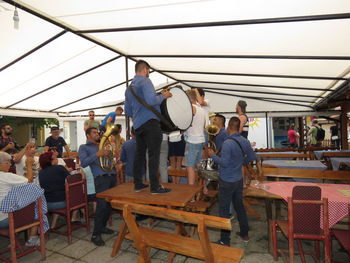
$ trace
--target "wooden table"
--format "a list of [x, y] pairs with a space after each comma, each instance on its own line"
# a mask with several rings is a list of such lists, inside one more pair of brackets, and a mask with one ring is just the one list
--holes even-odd
[[[183, 208], [192, 200], [195, 195], [201, 191], [203, 186], [197, 186], [185, 184], [173, 184], [165, 183], [161, 184], [165, 187], [173, 190], [169, 193], [163, 194], [150, 194], [149, 189], [145, 189], [140, 192], [136, 193], [134, 190], [134, 183], [125, 183], [118, 186], [112, 188], [103, 192], [97, 194], [97, 198], [102, 198], [109, 202], [112, 200], [117, 200], [138, 203], [142, 204], [159, 205], [165, 206], [169, 208]], [[124, 220], [120, 228], [118, 236], [114, 243], [112, 252], [111, 256], [113, 257], [119, 252], [121, 244], [125, 237], [127, 231], [127, 227]], [[175, 234], [180, 234], [182, 230], [182, 224], [176, 224]], [[169, 252], [168, 258], [168, 262], [172, 262], [175, 254]]]

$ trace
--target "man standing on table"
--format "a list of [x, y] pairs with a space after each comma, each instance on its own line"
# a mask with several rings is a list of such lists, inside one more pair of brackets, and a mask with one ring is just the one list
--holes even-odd
[[[115, 178], [116, 172], [114, 169], [110, 172], [106, 172], [102, 169], [99, 161], [99, 157], [108, 155], [108, 151], [103, 149], [99, 150], [99, 140], [100, 138], [98, 130], [96, 128], [90, 127], [85, 132], [87, 139], [86, 144], [81, 145], [78, 152], [82, 167], [84, 168], [90, 166], [94, 179], [95, 188], [96, 194], [107, 190], [115, 186]], [[90, 240], [97, 246], [101, 246], [106, 245], [102, 238], [100, 234], [112, 234], [115, 232], [105, 226], [111, 214], [112, 209], [110, 203], [103, 199], [97, 197], [97, 203], [94, 222], [94, 227], [93, 234]]]
[[[251, 146], [249, 141], [243, 137], [239, 132], [240, 124], [240, 120], [236, 117], [232, 117], [229, 122], [227, 130], [228, 136], [222, 146], [221, 157], [215, 155], [213, 150], [209, 148], [208, 153], [213, 160], [220, 165], [219, 168], [219, 213], [220, 217], [228, 218], [230, 217], [229, 213], [231, 201], [236, 212], [240, 227], [240, 232], [235, 233], [245, 242], [249, 241], [248, 231], [249, 231], [247, 215], [243, 203], [243, 181], [242, 166], [256, 159], [256, 155]], [[230, 246], [230, 231], [226, 230], [222, 230], [220, 240], [216, 243], [223, 245]]]
[[132, 118], [134, 128], [136, 137], [136, 154], [134, 164], [134, 189], [136, 193], [148, 187], [148, 185], [144, 184], [142, 178], [142, 166], [145, 162], [147, 148], [149, 157], [148, 163], [150, 182], [150, 194], [160, 194], [172, 191], [159, 184], [158, 172], [159, 164], [160, 150], [162, 139], [162, 135], [159, 118], [155, 114], [140, 103], [138, 101], [132, 93], [130, 89], [132, 87], [136, 94], [144, 100], [148, 104], [160, 113], [160, 105], [164, 99], [171, 97], [173, 95], [168, 91], [164, 91], [160, 94], [157, 94], [149, 77], [150, 66], [146, 61], [140, 60], [135, 64], [135, 75], [130, 87], [125, 91], [125, 114]]

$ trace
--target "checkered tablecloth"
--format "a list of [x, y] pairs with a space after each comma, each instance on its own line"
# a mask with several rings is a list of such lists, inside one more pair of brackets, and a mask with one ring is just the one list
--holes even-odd
[[292, 191], [295, 186], [305, 185], [306, 186], [319, 186], [321, 189], [321, 194], [322, 198], [328, 198], [329, 214], [329, 222], [330, 228], [349, 214], [348, 206], [350, 202], [350, 198], [339, 191], [340, 190], [350, 190], [350, 185], [338, 184], [325, 184], [311, 183], [289, 182], [273, 182], [269, 183], [266, 183], [262, 185], [254, 186], [258, 188], [262, 188], [266, 191], [273, 194], [280, 196], [287, 202], [287, 198], [292, 196]]

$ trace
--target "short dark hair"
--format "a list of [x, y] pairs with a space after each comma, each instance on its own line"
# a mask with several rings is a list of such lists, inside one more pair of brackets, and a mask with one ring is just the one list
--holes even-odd
[[94, 110], [91, 110], [87, 113], [91, 114], [89, 113], [94, 113]]
[[246, 113], [246, 109], [247, 105], [246, 101], [242, 100], [239, 100], [237, 104], [239, 106], [240, 106], [241, 109], [243, 113]]
[[240, 120], [238, 117], [231, 117], [229, 121], [228, 127], [229, 125], [230, 129], [239, 131], [241, 121]]
[[142, 69], [146, 67], [146, 68], [150, 69], [150, 65], [145, 61], [143, 60], [139, 60], [135, 65], [135, 71], [136, 73], [141, 71]]
[[198, 92], [200, 96], [205, 96], [205, 93], [203, 89], [201, 88], [197, 88]]
[[117, 106], [119, 107], [116, 107], [115, 111], [118, 110], [122, 110], [120, 111], [124, 112], [124, 110], [121, 106]]
[[97, 130], [97, 128], [93, 127], [88, 127], [90, 128], [86, 129], [85, 134], [86, 136], [91, 134], [92, 130]]
[[219, 114], [216, 114], [215, 117], [219, 118], [221, 121], [223, 125], [224, 126], [225, 126], [226, 120], [226, 119], [223, 115]]

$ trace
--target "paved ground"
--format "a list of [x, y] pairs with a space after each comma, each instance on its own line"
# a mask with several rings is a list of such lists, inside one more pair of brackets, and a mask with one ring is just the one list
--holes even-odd
[[[46, 262], [55, 263], [68, 263], [72, 262], [101, 263], [110, 262], [131, 263], [137, 261], [137, 252], [133, 247], [131, 241], [124, 241], [120, 253], [114, 258], [110, 258], [111, 248], [114, 240], [121, 222], [120, 216], [116, 214], [113, 217], [113, 224], [111, 228], [116, 231], [115, 235], [104, 235], [103, 238], [106, 242], [106, 246], [102, 247], [97, 247], [89, 241], [92, 234], [87, 234], [85, 229], [76, 230], [73, 234], [73, 243], [68, 245], [66, 237], [55, 234], [50, 234], [50, 237], [46, 244], [47, 256]], [[262, 220], [257, 220], [249, 216], [250, 228], [251, 228], [250, 235], [251, 239], [247, 246], [233, 235], [238, 228], [238, 223], [233, 219], [233, 226], [234, 230], [232, 236], [231, 246], [244, 249], [246, 253], [241, 263], [251, 263], [274, 262], [272, 257], [267, 251], [268, 242], [267, 241], [267, 232], [264, 203], [262, 202], [253, 207], [262, 214]], [[166, 262], [167, 252], [155, 249], [151, 249], [152, 262], [157, 263]], [[333, 249], [336, 259], [340, 262], [349, 262], [346, 253], [339, 251], [339, 247], [335, 241]], [[40, 262], [40, 252], [35, 252], [18, 260], [18, 262], [32, 263], [33, 262]], [[164, 221], [156, 221], [154, 227], [166, 231], [174, 231], [174, 224]], [[179, 255], [178, 254], [173, 262], [182, 263], [188, 263], [203, 262], [198, 260]], [[210, 230], [210, 235], [211, 241], [216, 241], [219, 237], [219, 231]], [[8, 240], [0, 237], [0, 247], [7, 247], [9, 243]], [[214, 215], [217, 214], [217, 207], [214, 207], [210, 213]], [[279, 244], [286, 247], [286, 241], [280, 237], [281, 242]], [[311, 242], [304, 242], [305, 248], [310, 248]], [[307, 258], [307, 262], [313, 262], [312, 258]], [[297, 255], [295, 262], [301, 262]], [[280, 257], [279, 262], [283, 262]], [[141, 223], [144, 225], [147, 221]]]

